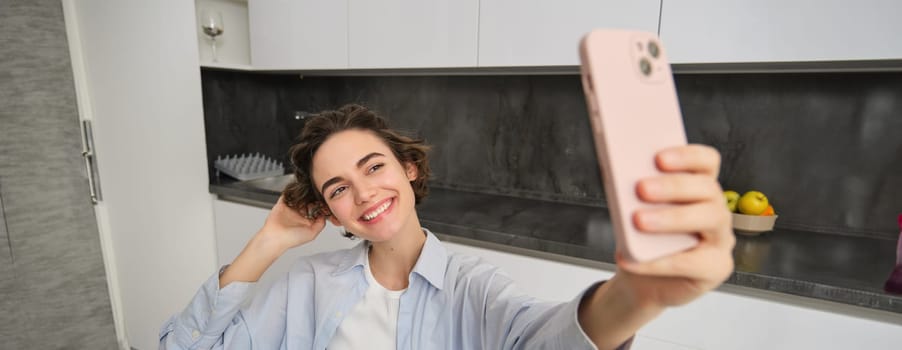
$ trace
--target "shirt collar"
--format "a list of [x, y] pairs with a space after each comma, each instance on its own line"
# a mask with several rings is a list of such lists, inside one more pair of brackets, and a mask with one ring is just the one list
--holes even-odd
[[333, 276], [342, 274], [357, 266], [363, 266], [367, 261], [367, 255], [368, 241], [364, 241], [345, 251], [344, 252], [338, 265], [332, 274]]
[[[423, 228], [427, 238], [412, 272], [421, 276], [437, 289], [442, 289], [447, 262], [448, 253], [444, 247], [435, 235], [427, 229]], [[345, 253], [333, 274], [334, 275], [342, 274], [357, 266], [363, 266], [368, 264], [367, 254], [369, 242], [364, 241], [350, 249]]]
[[424, 228], [427, 238], [417, 262], [412, 271], [420, 275], [436, 288], [442, 290], [448, 259], [448, 254], [445, 248], [434, 234], [427, 229]]

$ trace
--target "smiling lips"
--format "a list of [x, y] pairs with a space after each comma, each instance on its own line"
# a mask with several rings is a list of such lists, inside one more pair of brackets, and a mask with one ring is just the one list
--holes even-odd
[[379, 205], [375, 208], [366, 213], [361, 217], [362, 221], [366, 222], [370, 222], [379, 217], [383, 213], [387, 211], [391, 206], [393, 202], [393, 197], [385, 200]]

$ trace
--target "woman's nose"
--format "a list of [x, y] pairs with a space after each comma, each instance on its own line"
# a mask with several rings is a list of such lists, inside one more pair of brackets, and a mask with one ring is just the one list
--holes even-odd
[[357, 204], [361, 204], [366, 203], [372, 201], [376, 194], [376, 187], [372, 185], [368, 184], [361, 185], [363, 186], [358, 186], [358, 191], [355, 191], [355, 197]]

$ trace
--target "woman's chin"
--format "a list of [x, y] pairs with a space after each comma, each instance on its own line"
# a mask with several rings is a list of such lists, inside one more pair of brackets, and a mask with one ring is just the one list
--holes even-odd
[[373, 242], [385, 242], [390, 241], [397, 236], [397, 232], [393, 232], [386, 230], [368, 230], [358, 234], [356, 234], [359, 238]]

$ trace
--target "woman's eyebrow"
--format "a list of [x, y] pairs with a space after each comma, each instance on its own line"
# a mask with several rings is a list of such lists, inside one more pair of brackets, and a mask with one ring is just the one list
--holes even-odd
[[[385, 155], [377, 152], [373, 152], [368, 154], [360, 159], [356, 164], [357, 168], [363, 167], [368, 161], [374, 157], [380, 156], [384, 157]], [[324, 195], [326, 188], [335, 183], [339, 182], [344, 179], [340, 177], [333, 177], [325, 182], [322, 186], [320, 193]]]
[[363, 166], [372, 158], [378, 156], [385, 156], [382, 154], [377, 152], [373, 152], [369, 154], [360, 159], [357, 163], [357, 167], [359, 168]]
[[328, 180], [322, 185], [320, 193], [325, 196], [325, 190], [330, 186], [335, 183], [339, 182], [343, 180], [343, 178], [339, 177], [334, 177]]

